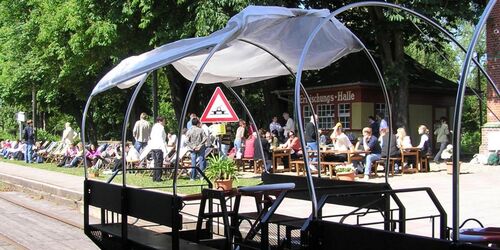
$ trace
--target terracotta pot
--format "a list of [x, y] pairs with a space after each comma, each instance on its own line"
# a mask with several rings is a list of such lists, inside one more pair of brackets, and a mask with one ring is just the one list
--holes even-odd
[[89, 172], [89, 176], [92, 178], [96, 178], [99, 177], [99, 172]]
[[350, 181], [354, 181], [355, 179], [355, 172], [345, 172], [341, 173], [336, 173], [336, 175], [339, 180]]
[[231, 190], [232, 190], [233, 179], [229, 179], [227, 180], [216, 180], [215, 183], [215, 188], [218, 189], [226, 191]]
[[[452, 162], [446, 162], [447, 174], [451, 174], [449, 175], [453, 174], [453, 166]], [[459, 162], [458, 164], [459, 170], [459, 174], [460, 172], [460, 167], [462, 162]]]

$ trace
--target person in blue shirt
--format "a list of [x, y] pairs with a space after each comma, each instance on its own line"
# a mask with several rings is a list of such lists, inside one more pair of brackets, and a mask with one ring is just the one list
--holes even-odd
[[360, 143], [361, 146], [364, 151], [369, 151], [366, 156], [365, 159], [364, 176], [363, 180], [369, 180], [371, 169], [373, 162], [381, 159], [381, 148], [377, 138], [372, 133], [372, 129], [368, 127], [364, 127], [362, 131], [363, 135], [362, 140]]

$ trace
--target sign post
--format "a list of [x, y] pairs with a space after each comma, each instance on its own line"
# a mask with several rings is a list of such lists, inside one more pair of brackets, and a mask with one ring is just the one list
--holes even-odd
[[22, 123], [26, 121], [26, 119], [25, 112], [20, 111], [22, 112], [18, 112], [15, 114], [15, 118], [18, 122], [19, 130], [19, 140], [22, 140]]

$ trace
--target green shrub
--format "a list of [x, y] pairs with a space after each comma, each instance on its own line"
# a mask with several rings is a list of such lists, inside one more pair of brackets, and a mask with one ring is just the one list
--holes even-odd
[[57, 136], [50, 133], [43, 129], [37, 129], [36, 134], [37, 132], [37, 141], [58, 141], [60, 140], [60, 136]]
[[463, 132], [461, 138], [461, 150], [463, 153], [472, 154], [478, 153], [480, 144], [481, 144], [481, 135], [479, 131], [472, 131], [470, 132]]

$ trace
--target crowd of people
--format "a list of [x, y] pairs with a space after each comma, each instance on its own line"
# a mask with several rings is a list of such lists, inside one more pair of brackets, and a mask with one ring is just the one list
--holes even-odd
[[[135, 123], [132, 132], [134, 144], [127, 144], [124, 151], [119, 143], [112, 144], [104, 143], [100, 145], [91, 144], [87, 146], [85, 156], [83, 144], [75, 141], [77, 134], [67, 122], [60, 142], [44, 143], [36, 142], [31, 120], [27, 121], [23, 134], [23, 139], [12, 142], [8, 140], [0, 142], [1, 154], [4, 158], [23, 160], [28, 163], [46, 161], [52, 154], [59, 167], [77, 167], [85, 160], [93, 169], [108, 166], [111, 172], [118, 171], [123, 167], [121, 160], [124, 154], [128, 162], [141, 162], [148, 158], [153, 171], [153, 181], [162, 181], [164, 166], [174, 163], [177, 152], [181, 158], [190, 156], [191, 162], [190, 180], [194, 180], [200, 177], [199, 172], [206, 169], [206, 156], [216, 148], [223, 156], [238, 159], [264, 159], [266, 172], [272, 168], [271, 159], [272, 151], [276, 149], [288, 149], [292, 159], [303, 157], [306, 152], [315, 152], [318, 146], [317, 139], [321, 137], [321, 144], [326, 144], [338, 151], [355, 150], [367, 151], [363, 160], [353, 162], [358, 172], [364, 174], [364, 178], [368, 179], [374, 162], [387, 157], [399, 157], [402, 149], [414, 147], [404, 127], [399, 128], [389, 144], [389, 127], [382, 115], [369, 116], [367, 127], [362, 129], [362, 136], [353, 144], [356, 139], [350, 138], [345, 134], [341, 123], [337, 123], [331, 130], [331, 134], [327, 135], [317, 128], [318, 116], [311, 116], [309, 122], [305, 124], [304, 139], [306, 143], [306, 150], [302, 149], [293, 118], [285, 111], [281, 124], [277, 116], [273, 117], [267, 129], [263, 128], [258, 129], [254, 124], [247, 125], [246, 120], [240, 119], [237, 128], [225, 123], [225, 133], [217, 134], [212, 131], [215, 127], [202, 123], [194, 112], [190, 117], [180, 135], [165, 132], [165, 118], [160, 116], [155, 119], [155, 123], [151, 125], [146, 114], [142, 113], [139, 120]], [[435, 132], [438, 151], [433, 160], [438, 162], [448, 143], [449, 130], [444, 116]], [[420, 137], [417, 147], [424, 157], [432, 154], [429, 131], [425, 125], [419, 125], [418, 130]], [[347, 161], [347, 152], [328, 156], [328, 161], [343, 162]], [[313, 153], [307, 156], [312, 163], [318, 160], [318, 155]], [[415, 159], [400, 164], [412, 167]], [[282, 161], [286, 168], [289, 164], [288, 157], [284, 157]], [[313, 173], [318, 170], [314, 164], [310, 164], [310, 168]], [[178, 136], [180, 136], [180, 149], [176, 149]], [[258, 145], [259, 140], [263, 149]]]

